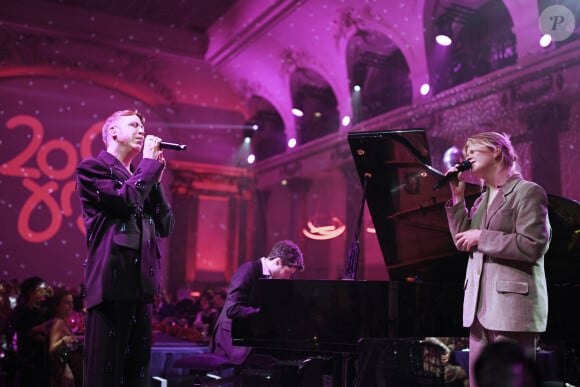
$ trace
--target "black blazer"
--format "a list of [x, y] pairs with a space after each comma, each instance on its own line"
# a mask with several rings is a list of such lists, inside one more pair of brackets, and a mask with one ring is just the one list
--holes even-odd
[[174, 217], [161, 185], [157, 181], [163, 169], [163, 164], [153, 159], [143, 159], [132, 175], [123, 166], [114, 156], [105, 151], [101, 151], [98, 157], [83, 160], [77, 169], [77, 184], [86, 232], [88, 252], [85, 271], [86, 299], [87, 308], [93, 307], [106, 300], [152, 302], [154, 293], [160, 291], [159, 273], [160, 269], [160, 255], [157, 238], [169, 236], [173, 228]]
[[231, 328], [233, 319], [248, 317], [258, 312], [259, 310], [249, 305], [249, 298], [253, 287], [260, 278], [264, 278], [261, 260], [257, 260], [252, 262], [247, 262], [241, 265], [233, 275], [224, 306], [217, 321], [210, 345], [210, 351], [225, 357], [229, 359], [233, 364], [242, 364], [251, 352], [251, 347], [234, 346], [232, 342]]

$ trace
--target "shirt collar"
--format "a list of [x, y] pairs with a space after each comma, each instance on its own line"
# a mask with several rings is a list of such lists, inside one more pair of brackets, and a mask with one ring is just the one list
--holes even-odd
[[267, 258], [265, 257], [261, 257], [263, 258], [260, 258], [262, 266], [262, 274], [266, 277], [271, 278], [272, 276], [267, 264]]

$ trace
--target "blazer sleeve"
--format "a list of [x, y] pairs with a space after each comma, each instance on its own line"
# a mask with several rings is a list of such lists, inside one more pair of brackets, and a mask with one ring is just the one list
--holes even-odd
[[249, 299], [253, 284], [256, 279], [252, 269], [253, 269], [252, 265], [246, 265], [246, 266], [237, 271], [232, 278], [231, 284], [228, 293], [228, 298], [230, 298], [231, 304], [227, 307], [226, 314], [229, 319], [244, 318], [257, 313], [259, 309], [249, 306]]
[[450, 232], [452, 236], [454, 244], [456, 244], [455, 235], [456, 237], [457, 233], [465, 231], [469, 229], [471, 224], [470, 219], [468, 215], [468, 211], [464, 200], [453, 205], [450, 199], [445, 205], [445, 208], [449, 226]]
[[538, 184], [525, 184], [517, 193], [513, 201], [514, 205], [508, 208], [502, 209], [498, 221], [504, 227], [492, 227], [482, 230], [477, 249], [488, 256], [499, 258], [529, 262], [534, 262], [540, 259], [548, 249], [551, 236], [551, 230], [547, 213], [547, 198], [543, 189]]

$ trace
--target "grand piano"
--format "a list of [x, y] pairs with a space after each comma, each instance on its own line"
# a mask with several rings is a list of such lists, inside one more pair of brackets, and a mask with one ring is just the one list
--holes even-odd
[[[465, 253], [455, 250], [447, 225], [444, 204], [451, 196], [447, 184], [438, 189], [432, 188], [444, 175], [432, 167], [425, 130], [418, 129], [392, 131], [354, 132], [348, 135], [348, 141], [376, 232], [391, 281], [337, 280], [262, 280], [251, 295], [251, 303], [262, 310], [253, 319], [233, 321], [233, 344], [280, 351], [342, 354], [342, 386], [350, 385], [354, 377], [347, 375], [349, 354], [360, 357], [362, 352], [398, 340], [438, 336], [465, 337], [468, 331], [461, 324], [464, 275], [467, 261]], [[543, 338], [578, 342], [580, 322], [576, 301], [580, 295], [580, 203], [549, 194], [549, 216], [553, 231], [553, 238], [545, 262], [549, 291], [550, 307], [548, 329]], [[470, 205], [480, 193], [480, 186], [468, 183], [466, 199]], [[347, 259], [354, 259], [351, 253]]]

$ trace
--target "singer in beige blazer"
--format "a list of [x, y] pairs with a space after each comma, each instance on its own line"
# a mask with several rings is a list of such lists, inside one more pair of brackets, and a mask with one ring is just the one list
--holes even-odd
[[[546, 330], [548, 307], [546, 283], [544, 268], [544, 255], [548, 248], [551, 236], [551, 230], [547, 214], [547, 200], [545, 192], [539, 185], [523, 179], [515, 169], [516, 156], [507, 135], [488, 131], [469, 138], [464, 149], [465, 156], [471, 163], [473, 176], [480, 179], [487, 189], [477, 200], [468, 212], [463, 195], [465, 187], [461, 174], [450, 183], [452, 199], [445, 205], [451, 234], [458, 249], [469, 252], [464, 288], [463, 325], [470, 328], [470, 386], [476, 386], [473, 369], [480, 352], [487, 343], [505, 339], [519, 342], [533, 357], [539, 334]], [[457, 172], [454, 166], [447, 173]]]

